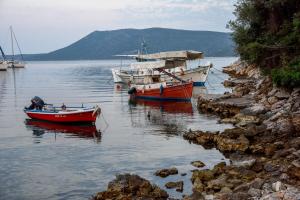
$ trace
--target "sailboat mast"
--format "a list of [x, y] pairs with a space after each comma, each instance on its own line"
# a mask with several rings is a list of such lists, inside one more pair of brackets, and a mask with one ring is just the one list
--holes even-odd
[[12, 61], [14, 61], [14, 50], [13, 39], [13, 35], [12, 26], [10, 26], [11, 37], [11, 41], [12, 53]]

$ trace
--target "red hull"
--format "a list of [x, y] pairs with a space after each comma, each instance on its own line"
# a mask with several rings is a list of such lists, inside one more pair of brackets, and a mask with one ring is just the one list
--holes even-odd
[[89, 110], [74, 112], [66, 113], [68, 112], [60, 113], [52, 113], [41, 111], [40, 112], [36, 111], [25, 111], [25, 112], [30, 118], [54, 122], [68, 123], [83, 122], [91, 122], [91, 123], [96, 121], [97, 115], [93, 115], [94, 110], [92, 109], [90, 110]]
[[144, 99], [161, 100], [180, 101], [188, 101], [191, 99], [193, 91], [193, 82], [188, 82], [190, 83], [187, 83], [176, 85], [164, 87], [162, 93], [160, 88], [153, 89], [137, 90], [137, 91], [134, 96], [134, 97]]

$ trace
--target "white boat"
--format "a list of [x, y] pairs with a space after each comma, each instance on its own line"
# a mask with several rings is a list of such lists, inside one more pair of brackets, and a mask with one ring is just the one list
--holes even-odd
[[0, 61], [0, 71], [6, 71], [8, 67], [8, 63], [4, 60], [2, 61]]
[[164, 81], [168, 82], [173, 81], [177, 82], [172, 77], [160, 72], [151, 70], [154, 68], [159, 67], [171, 65], [176, 67], [168, 69], [168, 73], [175, 75], [183, 80], [193, 81], [194, 86], [204, 86], [210, 69], [212, 66], [211, 62], [205, 65], [200, 65], [195, 68], [188, 69], [186, 61], [189, 60], [194, 60], [198, 59], [203, 58], [203, 53], [195, 51], [172, 51], [170, 52], [163, 52], [152, 54], [139, 55], [135, 57], [138, 60], [143, 60], [143, 62], [138, 62], [130, 64], [130, 70], [112, 69], [113, 78], [115, 83], [132, 84], [141, 84], [144, 80], [144, 76], [153, 75], [151, 76], [161, 75], [160, 78], [162, 82]]
[[0, 49], [2, 56], [3, 60], [0, 60], [0, 71], [6, 71], [9, 65], [8, 61], [6, 59], [6, 55], [5, 55], [3, 50], [2, 49], [0, 45]]
[[[26, 64], [24, 61], [24, 59], [19, 45], [14, 32], [12, 28], [12, 25], [10, 28], [11, 33], [11, 37], [12, 53], [12, 59], [7, 63], [9, 63], [8, 67], [11, 68], [24, 68]], [[15, 60], [14, 49], [14, 41], [16, 42], [18, 49], [20, 53], [20, 55], [22, 59], [23, 60]]]

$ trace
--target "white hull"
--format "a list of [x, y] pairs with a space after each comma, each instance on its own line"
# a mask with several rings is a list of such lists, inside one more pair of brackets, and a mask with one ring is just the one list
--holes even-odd
[[6, 71], [9, 65], [5, 60], [4, 62], [0, 62], [0, 71]]
[[11, 68], [24, 68], [25, 67], [25, 63], [21, 62], [13, 62], [15, 63], [10, 63], [8, 67]]
[[[200, 66], [196, 68], [182, 71], [178, 71], [174, 74], [181, 79], [186, 80], [190, 80], [196, 83], [196, 86], [198, 82], [199, 84], [197, 85], [203, 85], [206, 81], [209, 71], [211, 66], [209, 65], [207, 66]], [[113, 78], [115, 83], [134, 84], [143, 84], [146, 75], [134, 73], [132, 73], [129, 71], [124, 71], [116, 69], [112, 69]], [[152, 75], [160, 75], [160, 81], [162, 82], [167, 81], [165, 82], [173, 81], [177, 81], [165, 74], [156, 72]]]

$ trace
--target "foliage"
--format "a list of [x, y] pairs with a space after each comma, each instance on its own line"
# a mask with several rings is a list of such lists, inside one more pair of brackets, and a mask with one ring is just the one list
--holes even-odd
[[235, 21], [230, 21], [228, 25], [233, 31], [233, 39], [236, 43], [236, 50], [240, 55], [241, 59], [261, 67], [265, 71], [272, 71], [272, 76], [275, 83], [282, 86], [292, 86], [299, 85], [299, 72], [300, 74], [299, 62], [295, 62], [300, 56], [300, 0], [238, 0], [234, 13], [237, 17]]

